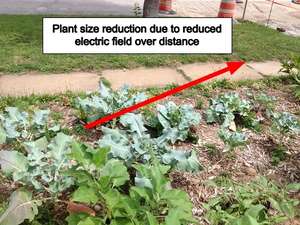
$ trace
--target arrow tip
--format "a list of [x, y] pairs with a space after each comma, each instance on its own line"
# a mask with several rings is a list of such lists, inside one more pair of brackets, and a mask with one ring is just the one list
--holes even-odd
[[230, 62], [226, 62], [228, 68], [228, 72], [229, 71], [231, 75], [235, 73], [244, 63], [245, 65], [245, 62], [243, 61], [232, 61]]

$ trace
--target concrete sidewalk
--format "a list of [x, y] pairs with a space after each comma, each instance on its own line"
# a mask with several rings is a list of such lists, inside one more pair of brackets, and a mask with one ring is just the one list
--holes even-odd
[[[183, 65], [176, 68], [139, 68], [131, 70], [104, 70], [101, 75], [94, 73], [90, 73], [76, 72], [68, 74], [51, 74], [47, 75], [43, 74], [6, 75], [0, 76], [0, 96], [24, 96], [32, 94], [56, 94], [68, 91], [76, 92], [83, 91], [98, 91], [98, 82], [101, 77], [107, 80], [111, 83], [113, 89], [119, 88], [126, 84], [132, 87], [140, 88], [153, 87], [162, 87], [169, 84], [175, 84], [179, 85], [206, 75], [223, 68], [226, 67], [226, 63], [197, 63], [193, 64]], [[215, 79], [241, 80], [250, 79], [260, 79], [265, 76], [274, 75], [280, 75], [279, 72], [281, 65], [278, 61], [270, 61], [269, 62], [249, 63], [240, 68], [233, 76], [228, 73], [226, 73]]]

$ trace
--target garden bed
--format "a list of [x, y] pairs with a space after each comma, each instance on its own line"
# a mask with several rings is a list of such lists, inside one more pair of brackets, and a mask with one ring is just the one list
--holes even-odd
[[[230, 215], [242, 224], [255, 224], [252, 219], [269, 224], [298, 224], [297, 213], [299, 209], [295, 202], [299, 197], [299, 185], [294, 184], [300, 182], [300, 134], [293, 131], [299, 126], [300, 104], [291, 87], [293, 80], [291, 76], [268, 78], [257, 81], [245, 81], [234, 83], [219, 81], [206, 85], [200, 85], [157, 103], [163, 105], [171, 101], [180, 107], [190, 103], [195, 109], [186, 109], [190, 116], [184, 119], [188, 121], [187, 133], [169, 119], [170, 126], [184, 132], [176, 137], [167, 136], [163, 143], [167, 143], [172, 149], [192, 150], [199, 163], [199, 168], [189, 154], [186, 159], [181, 159], [188, 164], [180, 165], [180, 160], [170, 162], [171, 169], [166, 175], [156, 174], [162, 180], [169, 179], [173, 188], [186, 192], [192, 203], [192, 211], [195, 224], [231, 224]], [[26, 187], [37, 198], [47, 199], [39, 210], [39, 215], [31, 222], [25, 221], [25, 224], [66, 224], [65, 217], [69, 216], [68, 224], [110, 224], [115, 219], [124, 216], [121, 211], [109, 217], [105, 217], [105, 204], [101, 205], [102, 200], [94, 200], [91, 193], [77, 190], [83, 185], [78, 180], [61, 191], [44, 191], [51, 187], [42, 183], [46, 189], [41, 188], [37, 191], [35, 185], [24, 179], [13, 183], [11, 175], [6, 178], [2, 173], [0, 188], [0, 212], [7, 208], [9, 195], [21, 187]], [[90, 103], [78, 103], [78, 96], [86, 101], [89, 94], [67, 94], [58, 96], [35, 96], [19, 98], [0, 98], [0, 108], [2, 112], [9, 107], [17, 107], [28, 112], [38, 109], [50, 109], [47, 129], [60, 123], [60, 131], [70, 136], [75, 140], [89, 145], [97, 151], [99, 139], [103, 140], [106, 135], [101, 129], [85, 130], [83, 125], [89, 118], [94, 109], [85, 110], [83, 106]], [[157, 160], [141, 157], [142, 153], [136, 159], [123, 159], [119, 162], [114, 160], [109, 170], [109, 160], [103, 165], [97, 161], [101, 167], [101, 173], [115, 173], [114, 169], [122, 171], [124, 178], [112, 178], [114, 183], [110, 188], [125, 196], [136, 186], [137, 170], [153, 182], [155, 178], [150, 174], [157, 169]], [[137, 224], [134, 219], [139, 218], [141, 224], [186, 224], [193, 222], [184, 210], [189, 210], [189, 202], [179, 198], [173, 200], [173, 206], [169, 201], [167, 209], [158, 212], [149, 206], [150, 214], [133, 217], [131, 223], [127, 219], [114, 224]], [[163, 136], [165, 123], [160, 120], [160, 127], [150, 125], [146, 122], [154, 118], [156, 123], [156, 103], [141, 110], [147, 131], [137, 127], [131, 128], [130, 132], [150, 132], [152, 137], [159, 138]], [[208, 110], [227, 100], [234, 102], [234, 119], [224, 126], [228, 113], [213, 114], [214, 122], [208, 120]], [[77, 152], [72, 154], [74, 165], [84, 167], [87, 160], [92, 160], [89, 155], [91, 151], [81, 146]], [[15, 140], [11, 139], [1, 146], [1, 150], [10, 151], [15, 150], [25, 155], [28, 154], [22, 144], [22, 136]], [[124, 130], [132, 118], [115, 122], [104, 125], [110, 128]], [[221, 129], [231, 134], [238, 134], [239, 140], [228, 141], [228, 137], [219, 138]], [[145, 163], [146, 161], [152, 166], [138, 170], [131, 162]], [[55, 138], [56, 129], [48, 131], [43, 132], [48, 140]], [[68, 213], [75, 214], [79, 212], [86, 212], [81, 218], [84, 223], [78, 223], [78, 217], [70, 217]], [[282, 112], [287, 112], [294, 117], [288, 117], [288, 125], [282, 123]], [[70, 210], [70, 200], [82, 204], [80, 209]], [[149, 96], [163, 91], [163, 89], [149, 89], [144, 92]], [[164, 155], [155, 155], [162, 164], [167, 164]], [[216, 201], [212, 203], [213, 198], [226, 196], [230, 199]], [[137, 94], [139, 90], [129, 90], [130, 96]], [[257, 214], [248, 213], [247, 209], [255, 209]], [[108, 139], [104, 140], [100, 147], [106, 147]], [[139, 119], [135, 118], [135, 126], [140, 126]], [[228, 223], [216, 222], [220, 217]], [[201, 114], [200, 123], [194, 118]], [[161, 134], [157, 135], [152, 129], [158, 129]], [[219, 103], [214, 105], [211, 99], [215, 99]], [[177, 197], [184, 194], [173, 192]], [[89, 168], [91, 173], [95, 175], [94, 169]], [[168, 150], [163, 153], [171, 157]], [[280, 120], [281, 127], [275, 122]], [[121, 154], [114, 158], [123, 158]], [[237, 209], [233, 204], [240, 204]], [[170, 216], [171, 212], [179, 215]], [[128, 168], [128, 179], [125, 171]], [[36, 140], [30, 136], [30, 141]], [[59, 149], [58, 142], [55, 149]], [[55, 192], [55, 197], [50, 195]], [[40, 119], [42, 125], [43, 116]], [[116, 144], [109, 140], [111, 144]]]

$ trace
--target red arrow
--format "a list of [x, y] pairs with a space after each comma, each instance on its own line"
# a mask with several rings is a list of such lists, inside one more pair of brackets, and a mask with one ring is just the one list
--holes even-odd
[[237, 61], [235, 62], [226, 62], [227, 66], [227, 67], [224, 68], [212, 73], [195, 80], [177, 87], [173, 89], [166, 91], [161, 94], [148, 99], [132, 106], [122, 109], [121, 110], [117, 112], [103, 117], [99, 119], [89, 123], [85, 125], [85, 129], [90, 129], [98, 125], [100, 125], [113, 119], [121, 116], [127, 113], [131, 112], [140, 108], [144, 106], [165, 98], [165, 97], [173, 95], [181, 91], [201, 83], [206, 81], [223, 74], [223, 73], [230, 72], [231, 75], [235, 73], [244, 63], [243, 61]]

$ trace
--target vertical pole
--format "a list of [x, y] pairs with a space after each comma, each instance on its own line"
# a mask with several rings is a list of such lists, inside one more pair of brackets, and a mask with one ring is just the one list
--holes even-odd
[[268, 26], [270, 21], [271, 15], [273, 9], [274, 1], [276, 0], [273, 0], [271, 6], [268, 18], [267, 22], [267, 26]]
[[248, 3], [248, 0], [246, 0], [243, 12], [242, 19], [243, 21], [245, 19], [245, 15]]

